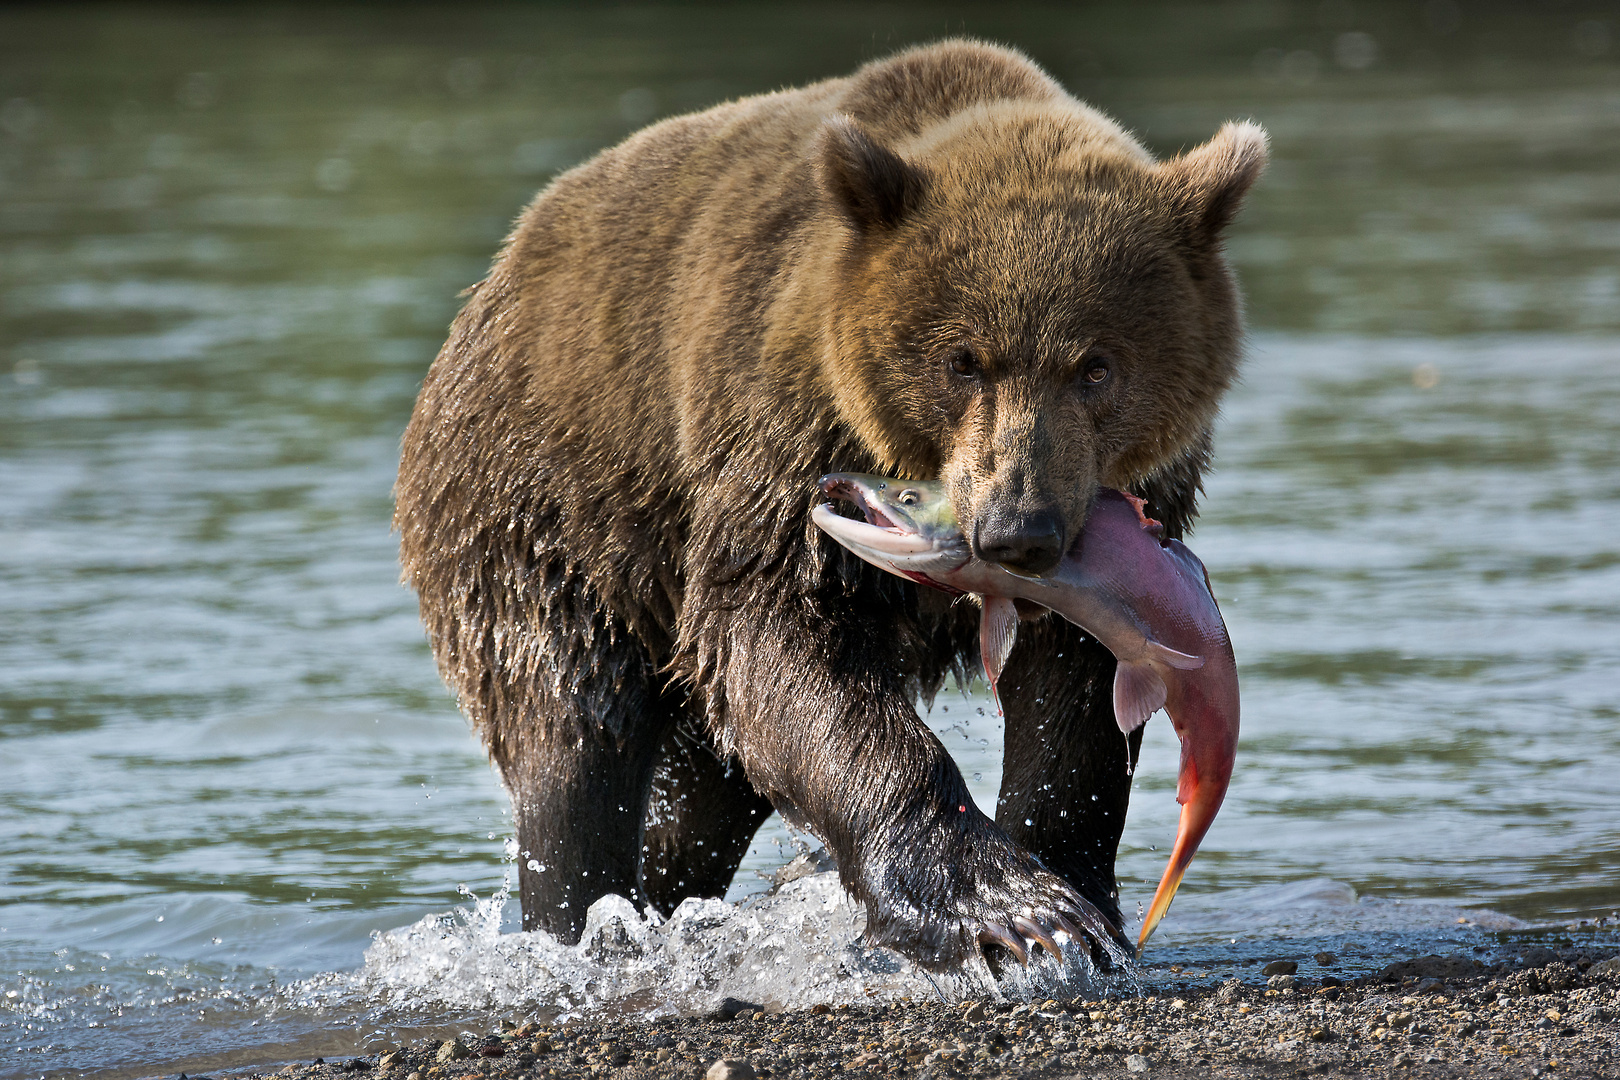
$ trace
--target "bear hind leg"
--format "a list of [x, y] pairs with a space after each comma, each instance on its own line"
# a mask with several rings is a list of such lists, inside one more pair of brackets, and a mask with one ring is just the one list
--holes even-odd
[[647, 804], [660, 746], [677, 715], [644, 648], [626, 634], [603, 637], [612, 643], [589, 666], [590, 674], [578, 684], [540, 703], [524, 723], [508, 725], [495, 755], [512, 798], [519, 853], [518, 872], [524, 930], [544, 930], [567, 944], [578, 942], [589, 906], [609, 892], [627, 897], [639, 907], [648, 901], [639, 888], [640, 857]]
[[758, 828], [772, 812], [772, 805], [755, 791], [737, 762], [722, 760], [709, 739], [678, 723], [665, 736], [652, 788], [642, 851], [642, 888], [648, 902], [667, 917], [685, 897], [723, 897]]

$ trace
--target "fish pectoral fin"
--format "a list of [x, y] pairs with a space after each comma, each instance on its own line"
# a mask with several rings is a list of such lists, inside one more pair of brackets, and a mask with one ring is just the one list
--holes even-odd
[[1018, 615], [1013, 600], [1003, 597], [983, 596], [980, 634], [981, 662], [993, 692], [1016, 640], [1018, 624]]
[[1147, 645], [1151, 658], [1175, 670], [1194, 670], [1203, 667], [1205, 663], [1205, 657], [1183, 653], [1169, 648], [1155, 641], [1149, 640]]
[[1122, 732], [1128, 734], [1140, 726], [1155, 712], [1164, 706], [1167, 696], [1167, 689], [1163, 680], [1150, 664], [1142, 661], [1132, 662], [1120, 661], [1117, 666], [1114, 687], [1114, 703], [1117, 723]]

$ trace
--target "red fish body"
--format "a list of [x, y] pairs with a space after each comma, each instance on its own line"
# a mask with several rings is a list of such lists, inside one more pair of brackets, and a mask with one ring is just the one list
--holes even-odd
[[1200, 843], [1215, 818], [1229, 784], [1239, 731], [1239, 694], [1235, 660], [1228, 635], [1201, 561], [1179, 541], [1163, 539], [1161, 526], [1143, 516], [1141, 500], [1107, 488], [1099, 493], [1080, 536], [1066, 557], [1046, 576], [1032, 577], [974, 558], [938, 485], [838, 473], [822, 480], [825, 492], [856, 501], [868, 518], [864, 523], [840, 516], [826, 503], [812, 512], [817, 525], [863, 559], [902, 577], [982, 598], [981, 653], [992, 691], [1015, 641], [1018, 617], [1013, 602], [1020, 598], [1050, 609], [1090, 633], [1117, 657], [1114, 702], [1119, 729], [1128, 734], [1163, 706], [1183, 744], [1177, 798], [1183, 807], [1174, 849], [1141, 929], [1138, 946], [1145, 942], [1164, 915]]

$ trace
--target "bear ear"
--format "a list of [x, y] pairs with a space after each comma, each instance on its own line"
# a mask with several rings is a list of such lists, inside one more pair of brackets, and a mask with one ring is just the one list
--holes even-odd
[[854, 120], [847, 116], [835, 116], [825, 123], [821, 131], [819, 173], [821, 181], [838, 208], [856, 229], [862, 232], [893, 228], [920, 205], [926, 179], [921, 171], [875, 140]]
[[1226, 123], [1210, 141], [1160, 165], [1161, 172], [1171, 184], [1190, 240], [1196, 243], [1212, 242], [1237, 214], [1246, 193], [1263, 171], [1269, 156], [1267, 134], [1258, 124], [1246, 121]]

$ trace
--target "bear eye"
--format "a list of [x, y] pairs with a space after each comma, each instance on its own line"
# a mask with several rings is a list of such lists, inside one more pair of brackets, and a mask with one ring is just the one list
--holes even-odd
[[977, 376], [979, 369], [976, 358], [970, 349], [958, 349], [950, 355], [948, 362], [951, 371], [959, 377], [970, 378]]
[[919, 492], [909, 489], [902, 492], [898, 497], [898, 503], [909, 506], [916, 505], [920, 500]]
[[1107, 357], [1095, 356], [1087, 360], [1082, 368], [1081, 381], [1090, 386], [1098, 386], [1104, 383], [1111, 377], [1111, 363]]

